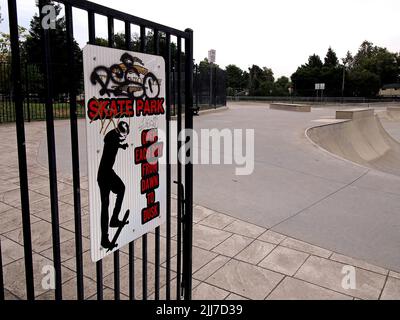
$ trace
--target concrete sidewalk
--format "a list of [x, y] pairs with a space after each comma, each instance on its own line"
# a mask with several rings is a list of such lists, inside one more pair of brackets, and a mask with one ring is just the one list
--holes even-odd
[[[196, 204], [194, 208], [193, 295], [194, 299], [400, 299], [400, 274], [320, 247], [309, 244]], [[14, 125], [1, 125], [0, 131], [0, 224], [4, 274], [7, 299], [25, 298], [23, 243], [19, 194], [18, 161]], [[33, 251], [36, 295], [40, 299], [54, 299], [54, 292], [42, 288], [42, 267], [52, 264], [52, 249], [48, 171], [36, 162], [39, 145], [45, 134], [44, 122], [27, 123], [26, 129], [30, 192]], [[64, 299], [75, 299], [75, 268], [72, 178], [67, 172], [58, 175]], [[96, 299], [95, 264], [90, 262], [87, 178], [81, 177], [82, 188], [85, 295], [87, 299]], [[113, 269], [112, 256], [104, 259], [104, 286], [106, 299], [113, 299]], [[128, 256], [126, 247], [120, 256], [122, 299], [128, 299]], [[153, 298], [154, 270], [154, 235], [149, 234], [148, 297]], [[141, 299], [141, 240], [135, 242], [136, 298]], [[342, 288], [343, 269], [347, 265], [355, 266], [356, 274], [356, 289], [346, 289]], [[161, 230], [161, 298], [165, 293], [165, 228]], [[171, 248], [175, 249], [176, 223], [172, 223], [173, 236]], [[175, 292], [176, 275], [173, 271], [171, 292]], [[175, 268], [176, 250], [173, 250], [171, 267]], [[177, 208], [172, 208], [174, 216]], [[59, 122], [57, 126], [66, 124]]]

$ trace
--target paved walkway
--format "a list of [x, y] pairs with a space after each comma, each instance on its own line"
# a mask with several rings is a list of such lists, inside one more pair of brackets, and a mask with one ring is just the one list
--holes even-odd
[[[198, 299], [400, 299], [400, 274], [387, 269], [345, 256], [317, 246], [288, 237], [268, 229], [196, 204], [194, 212], [193, 298]], [[18, 166], [14, 125], [0, 125], [0, 229], [3, 254], [3, 266], [7, 299], [25, 298], [23, 248], [18, 180]], [[27, 124], [26, 131], [29, 172], [35, 287], [38, 299], [53, 299], [54, 292], [42, 287], [42, 268], [52, 263], [52, 253], [48, 173], [37, 161], [39, 146], [45, 135], [45, 127], [43, 121]], [[75, 298], [75, 274], [73, 205], [71, 175], [65, 172], [59, 174], [58, 181], [61, 231], [64, 299]], [[90, 261], [89, 246], [89, 225], [87, 207], [87, 179], [82, 176], [83, 233], [85, 288], [85, 298], [94, 299], [96, 294], [95, 265]], [[113, 299], [113, 271], [112, 256], [104, 259], [104, 278], [105, 298]], [[122, 298], [126, 300], [128, 293], [128, 256], [125, 248], [121, 254], [121, 282]], [[141, 241], [135, 242], [137, 256], [135, 260], [136, 284], [136, 298], [141, 299]], [[154, 263], [154, 235], [149, 235], [149, 298], [153, 297]], [[355, 266], [356, 289], [343, 289], [342, 284], [344, 276], [343, 266]], [[165, 230], [162, 230], [161, 245], [161, 296], [165, 295]], [[55, 125], [65, 127], [66, 122], [60, 121]], [[174, 293], [176, 279], [172, 279], [172, 289]], [[175, 237], [176, 222], [171, 226]], [[66, 158], [71, 153], [63, 153]], [[174, 257], [171, 266], [175, 265]], [[174, 216], [177, 209], [173, 208]]]

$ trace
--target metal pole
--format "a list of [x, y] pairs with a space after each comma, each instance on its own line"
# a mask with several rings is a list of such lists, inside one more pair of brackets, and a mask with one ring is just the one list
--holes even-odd
[[[143, 300], [147, 300], [147, 234], [142, 235], [142, 298]], [[145, 26], [140, 26], [140, 51], [144, 53], [145, 52], [146, 44]]]
[[183, 243], [184, 247], [183, 266], [183, 272], [185, 288], [185, 300], [191, 300], [192, 296], [192, 261], [193, 225], [193, 154], [193, 143], [192, 139], [193, 121], [193, 30], [189, 29], [184, 30], [189, 35], [185, 40], [185, 53], [186, 57], [185, 62], [185, 130], [190, 130], [189, 154], [189, 158], [185, 166], [185, 210], [184, 233], [184, 239]]
[[166, 138], [167, 142], [166, 146], [167, 168], [166, 167], [167, 183], [167, 187], [166, 191], [167, 197], [167, 205], [166, 228], [166, 300], [170, 300], [170, 292], [171, 274], [170, 270], [171, 260], [171, 214], [171, 175], [170, 152], [170, 127], [171, 105], [170, 98], [171, 94], [171, 83], [170, 79], [171, 73], [171, 54], [170, 35], [168, 32], [166, 35], [166, 51], [165, 55], [166, 71], [166, 118], [167, 122], [166, 133]]
[[343, 104], [344, 97], [345, 81], [345, 69], [346, 67], [344, 63], [343, 67], [343, 71], [342, 84], [342, 102]]
[[16, 0], [8, 0], [9, 22], [11, 49], [12, 66], [13, 94], [13, 98], [15, 105], [17, 142], [20, 188], [21, 205], [24, 248], [25, 270], [26, 288], [27, 300], [35, 300], [32, 251], [30, 219], [29, 198], [26, 147], [23, 109], [21, 79], [21, 68], [19, 42], [18, 22]]
[[213, 90], [212, 77], [213, 79], [212, 74], [212, 68], [213, 64], [211, 61], [210, 65], [209, 72], [210, 85], [209, 83], [209, 106], [212, 106], [212, 97], [213, 93], [212, 95]]
[[69, 77], [70, 121], [71, 147], [72, 159], [74, 208], [75, 240], [77, 283], [77, 296], [78, 300], [84, 300], [83, 265], [82, 233], [81, 219], [81, 201], [80, 178], [79, 155], [79, 140], [77, 118], [77, 107], [76, 96], [77, 92], [74, 80], [75, 72], [75, 65], [73, 47], [73, 27], [72, 8], [70, 4], [65, 4], [65, 11], [66, 25], [68, 60], [70, 73]]
[[[61, 265], [60, 242], [59, 217], [58, 198], [57, 173], [56, 160], [55, 132], [54, 127], [53, 100], [53, 83], [51, 65], [51, 53], [50, 34], [48, 29], [42, 29], [43, 40], [43, 61], [45, 69], [46, 101], [45, 100], [46, 114], [46, 122], [47, 144], [48, 153], [49, 175], [50, 192], [51, 214], [52, 234], [54, 269], [55, 267], [55, 296], [56, 300], [62, 300], [62, 280]], [[47, 0], [40, 0], [39, 5], [40, 17], [43, 18], [42, 8], [45, 4], [49, 4]]]

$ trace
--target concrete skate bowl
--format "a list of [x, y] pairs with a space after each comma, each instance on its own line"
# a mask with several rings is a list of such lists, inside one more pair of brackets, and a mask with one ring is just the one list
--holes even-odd
[[377, 115], [372, 115], [341, 122], [327, 124], [310, 128], [306, 132], [307, 136], [316, 144], [332, 154], [364, 166], [400, 176], [400, 143], [391, 137], [384, 128]]
[[380, 112], [378, 114], [380, 118], [391, 121], [399, 121], [400, 123], [400, 107], [387, 107], [386, 111]]

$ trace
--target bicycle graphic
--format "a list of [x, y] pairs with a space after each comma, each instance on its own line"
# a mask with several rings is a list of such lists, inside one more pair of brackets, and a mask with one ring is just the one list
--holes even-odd
[[104, 95], [125, 96], [133, 99], [152, 98], [157, 98], [160, 93], [160, 82], [158, 78], [145, 67], [142, 60], [127, 53], [125, 53], [120, 57], [121, 64], [114, 64], [110, 67], [100, 66], [96, 67], [93, 71], [90, 78], [92, 84], [100, 83], [101, 88], [100, 95]]

